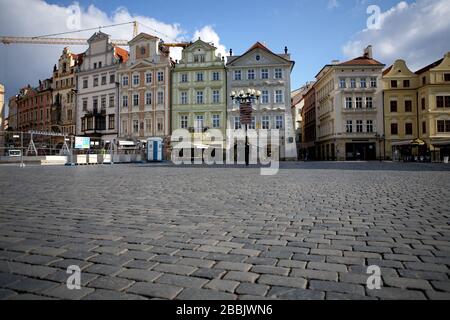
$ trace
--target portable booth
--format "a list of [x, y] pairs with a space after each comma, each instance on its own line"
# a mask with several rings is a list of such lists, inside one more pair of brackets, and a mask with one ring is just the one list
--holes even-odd
[[147, 161], [163, 161], [163, 139], [161, 138], [149, 138], [147, 141]]

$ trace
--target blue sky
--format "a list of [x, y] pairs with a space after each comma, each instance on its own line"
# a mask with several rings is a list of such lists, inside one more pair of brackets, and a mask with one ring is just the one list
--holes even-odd
[[[347, 60], [361, 55], [363, 48], [369, 44], [373, 45], [375, 58], [389, 66], [398, 58], [406, 60], [409, 67], [414, 71], [441, 58], [450, 48], [450, 0], [381, 0], [377, 1], [361, 0], [233, 0], [224, 1], [184, 0], [120, 1], [116, 0], [78, 0], [81, 10], [81, 28], [89, 28], [138, 19], [178, 40], [191, 40], [201, 34], [203, 40], [214, 42], [224, 54], [232, 47], [235, 54], [241, 54], [257, 41], [263, 42], [273, 51], [279, 53], [287, 46], [296, 65], [292, 73], [292, 88], [296, 88], [311, 80], [324, 65], [334, 60]], [[42, 35], [67, 31], [68, 7], [75, 3], [70, 0], [0, 0], [0, 34], [23, 36]], [[14, 95], [20, 88], [28, 84], [36, 87], [38, 80], [50, 77], [53, 65], [57, 62], [63, 46], [25, 45], [11, 45], [5, 46], [0, 44], [0, 82], [5, 84], [7, 97]], [[366, 12], [369, 5], [378, 5], [381, 11], [380, 29], [367, 31], [367, 20], [369, 16]], [[130, 39], [132, 35], [131, 25], [122, 28], [103, 29], [115, 39]], [[93, 31], [80, 34], [72, 36], [89, 38]], [[72, 47], [72, 52], [84, 52], [84, 47]], [[174, 58], [181, 52], [172, 51]], [[141, 31], [154, 33], [143, 28]]]
[[[358, 0], [340, 0], [337, 7], [330, 7], [330, 0], [244, 0], [215, 1], [207, 0], [177, 1], [158, 0], [144, 1], [126, 1], [108, 0], [86, 1], [78, 1], [83, 8], [92, 4], [106, 12], [111, 14], [119, 7], [126, 7], [131, 14], [136, 14], [150, 16], [167, 23], [178, 23], [190, 34], [205, 25], [211, 25], [219, 35], [222, 43], [228, 48], [232, 48], [236, 54], [244, 51], [256, 41], [264, 41], [273, 51], [282, 52], [286, 44], [296, 63], [292, 76], [292, 87], [297, 87], [307, 81], [311, 80], [322, 66], [334, 59], [344, 59], [341, 48], [353, 35], [365, 27], [368, 16], [366, 12], [369, 2]], [[376, 2], [383, 11], [395, 5], [400, 1], [390, 0]], [[48, 1], [52, 3], [70, 5], [73, 1]]]

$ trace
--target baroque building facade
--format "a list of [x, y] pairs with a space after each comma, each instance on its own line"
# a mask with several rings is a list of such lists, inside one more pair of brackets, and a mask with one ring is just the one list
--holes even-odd
[[386, 136], [386, 155], [388, 159], [414, 161], [442, 161], [444, 156], [450, 156], [450, 51], [441, 59], [415, 72], [410, 71], [404, 60], [398, 60], [383, 72], [384, 105]]
[[[203, 148], [209, 145], [224, 148], [226, 136], [226, 104], [227, 100], [226, 79], [226, 75], [224, 59], [216, 53], [217, 48], [212, 44], [203, 41], [199, 39], [182, 50], [182, 59], [174, 65], [172, 80], [172, 129], [187, 129], [191, 134], [191, 138], [194, 142], [193, 148]], [[213, 140], [209, 134], [207, 129], [219, 130], [223, 137], [222, 141]]]
[[116, 81], [117, 76], [116, 73], [120, 64], [128, 61], [128, 52], [110, 42], [110, 36], [101, 32], [96, 32], [88, 41], [88, 48], [83, 55], [83, 61], [77, 68], [77, 122], [76, 129], [77, 135], [90, 137], [92, 145], [99, 148], [105, 147], [117, 137], [118, 133], [118, 105], [119, 85]]
[[119, 98], [120, 126], [119, 137], [122, 139], [129, 139], [142, 142], [151, 137], [160, 137], [167, 141], [170, 134], [170, 93], [171, 61], [168, 50], [160, 45], [160, 39], [145, 33], [141, 33], [129, 42], [130, 54], [128, 61], [120, 65], [118, 70], [119, 92]]
[[327, 65], [318, 73], [314, 87], [316, 108], [316, 131], [317, 155], [320, 160], [374, 160], [383, 156], [383, 145], [380, 140], [383, 135], [383, 110], [382, 87], [381, 83], [383, 64], [372, 58], [372, 47], [368, 46], [364, 51], [364, 55], [342, 63], [337, 62]]
[[82, 55], [79, 55], [71, 53], [69, 48], [65, 47], [63, 50], [62, 54], [59, 59], [58, 64], [54, 66], [53, 75], [53, 81], [52, 85], [53, 91], [53, 103], [51, 112], [52, 124], [52, 131], [62, 133], [68, 135], [75, 135], [76, 119], [76, 78], [75, 71], [77, 66], [82, 60]]
[[[290, 75], [295, 62], [291, 60], [286, 47], [283, 54], [276, 54], [258, 41], [241, 56], [233, 55], [231, 49], [227, 64], [227, 85], [228, 97], [232, 91], [238, 92], [249, 88], [261, 91], [261, 98], [253, 104], [252, 122], [247, 129], [252, 130], [279, 130], [279, 154], [281, 159], [295, 160], [297, 156], [295, 137], [295, 132], [293, 126], [291, 108], [291, 88]], [[227, 108], [227, 128], [231, 130], [241, 130], [239, 104], [235, 101], [228, 99]], [[234, 148], [233, 141], [228, 141], [228, 148]], [[273, 146], [268, 146], [269, 150]]]

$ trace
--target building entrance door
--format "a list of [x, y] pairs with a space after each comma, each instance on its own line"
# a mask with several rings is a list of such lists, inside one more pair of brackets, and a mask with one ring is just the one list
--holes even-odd
[[346, 160], [349, 161], [365, 161], [376, 160], [376, 147], [375, 143], [346, 143]]

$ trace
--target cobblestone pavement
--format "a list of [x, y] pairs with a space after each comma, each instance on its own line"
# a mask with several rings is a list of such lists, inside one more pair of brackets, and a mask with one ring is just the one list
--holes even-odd
[[[260, 176], [257, 168], [227, 167], [187, 167], [136, 165], [73, 167], [28, 167], [0, 166], [0, 299], [153, 299], [450, 299], [450, 165], [375, 163], [284, 163], [278, 175], [271, 177]], [[366, 286], [368, 265], [381, 266], [383, 285], [381, 290], [369, 290]], [[66, 267], [77, 264], [81, 269], [81, 290], [68, 290]]]

